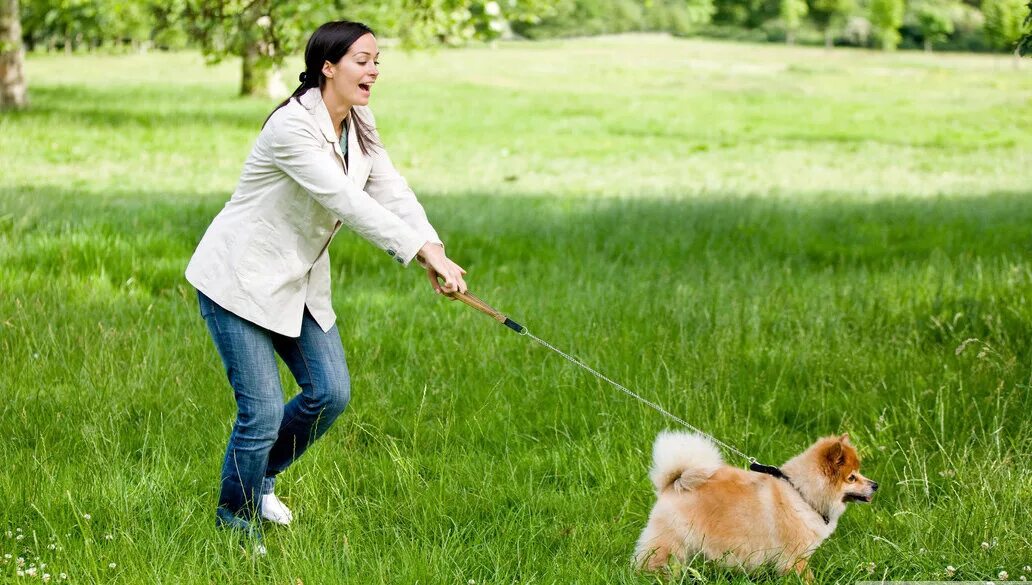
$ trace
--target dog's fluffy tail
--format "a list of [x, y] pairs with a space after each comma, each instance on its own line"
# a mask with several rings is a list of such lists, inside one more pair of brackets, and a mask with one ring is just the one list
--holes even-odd
[[710, 440], [699, 434], [682, 432], [664, 431], [658, 435], [653, 448], [653, 465], [649, 476], [659, 493], [671, 487], [680, 490], [689, 490], [710, 477], [723, 465], [723, 460], [717, 448]]

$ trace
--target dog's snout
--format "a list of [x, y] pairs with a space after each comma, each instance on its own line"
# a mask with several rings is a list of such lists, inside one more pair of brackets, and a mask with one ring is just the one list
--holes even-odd
[[873, 481], [871, 483], [871, 487], [872, 491], [877, 491], [878, 489], [878, 483]]

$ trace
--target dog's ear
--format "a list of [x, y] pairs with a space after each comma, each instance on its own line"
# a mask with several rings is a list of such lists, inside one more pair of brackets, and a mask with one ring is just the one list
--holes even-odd
[[848, 433], [843, 433], [839, 438], [839, 442], [845, 444], [850, 444], [850, 439]]
[[820, 453], [820, 459], [821, 467], [829, 477], [836, 477], [839, 471], [844, 465], [846, 461], [845, 451], [841, 440], [836, 440], [826, 445]]

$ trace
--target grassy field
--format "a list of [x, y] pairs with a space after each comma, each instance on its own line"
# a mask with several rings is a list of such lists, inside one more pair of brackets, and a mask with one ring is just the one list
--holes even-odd
[[[1008, 58], [800, 49], [632, 36], [408, 54], [387, 49], [372, 102], [387, 145], [478, 294], [541, 336], [762, 461], [782, 462], [820, 435], [848, 432], [861, 450], [865, 473], [883, 485], [871, 506], [854, 506], [810, 563], [820, 583], [851, 583], [860, 579], [993, 580], [1032, 578], [1029, 507], [1032, 497], [1032, 126], [1032, 67], [1014, 71]], [[219, 467], [236, 406], [182, 271], [197, 241], [228, 195], [271, 102], [236, 98], [236, 64], [206, 68], [197, 54], [29, 58], [32, 110], [0, 118], [0, 458], [0, 560], [0, 582], [17, 582], [18, 556], [55, 580], [79, 583], [541, 583], [654, 583], [629, 569], [629, 556], [654, 499], [647, 477], [651, 442], [668, 421], [463, 305], [433, 296], [417, 268], [402, 269], [355, 235], [342, 234], [332, 246], [336, 309], [353, 379], [353, 401], [336, 426], [277, 485], [296, 514], [294, 527], [268, 529], [269, 556], [253, 559], [212, 526]], [[701, 583], [744, 581], [740, 576], [698, 563], [674, 581]]]

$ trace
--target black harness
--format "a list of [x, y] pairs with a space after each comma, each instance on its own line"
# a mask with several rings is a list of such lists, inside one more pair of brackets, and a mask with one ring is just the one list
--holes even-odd
[[826, 525], [830, 525], [830, 519], [826, 514], [821, 512], [809, 501], [792, 481], [779, 467], [761, 464], [755, 461], [751, 461], [749, 467], [750, 471], [766, 474], [785, 481], [793, 488], [804, 502], [816, 513], [820, 516]]

